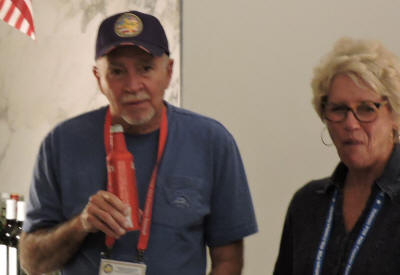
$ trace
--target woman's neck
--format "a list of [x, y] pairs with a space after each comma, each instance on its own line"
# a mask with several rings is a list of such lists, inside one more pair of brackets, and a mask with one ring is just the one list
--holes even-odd
[[382, 174], [377, 172], [374, 173], [370, 170], [367, 169], [363, 170], [350, 170], [349, 168], [345, 181], [345, 188], [349, 188], [354, 189], [352, 188], [361, 189], [370, 189], [373, 184], [377, 178]]

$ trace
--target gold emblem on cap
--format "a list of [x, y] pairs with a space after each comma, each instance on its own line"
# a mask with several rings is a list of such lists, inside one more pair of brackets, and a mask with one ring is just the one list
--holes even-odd
[[130, 13], [125, 13], [119, 17], [115, 23], [114, 28], [115, 33], [119, 36], [122, 37], [132, 37], [136, 36], [140, 34], [143, 28], [143, 24], [140, 18], [134, 14]]

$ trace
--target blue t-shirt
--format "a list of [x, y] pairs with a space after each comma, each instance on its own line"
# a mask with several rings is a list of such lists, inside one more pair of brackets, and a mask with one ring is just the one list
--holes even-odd
[[[169, 126], [167, 142], [164, 154], [159, 170], [155, 194], [150, 239], [145, 255], [148, 275], [171, 274], [204, 275], [206, 268], [206, 245], [215, 246], [226, 245], [258, 231], [246, 177], [239, 151], [231, 134], [219, 123], [209, 118], [167, 104], [167, 113]], [[51, 131], [42, 143], [35, 168], [23, 231], [30, 232], [40, 228], [52, 227], [68, 220], [79, 214], [88, 202], [88, 198], [99, 190], [106, 190], [107, 180], [104, 141], [104, 120], [106, 107], [63, 122]], [[155, 162], [159, 131], [140, 136], [125, 135], [128, 149], [133, 153], [137, 170], [138, 186], [141, 206], [143, 207], [149, 179]], [[100, 253], [105, 247], [104, 234], [99, 232], [88, 235], [79, 250], [63, 268], [63, 274], [97, 274], [100, 260]], [[112, 253], [112, 259], [130, 261], [136, 259], [137, 232], [130, 232], [115, 243]]]

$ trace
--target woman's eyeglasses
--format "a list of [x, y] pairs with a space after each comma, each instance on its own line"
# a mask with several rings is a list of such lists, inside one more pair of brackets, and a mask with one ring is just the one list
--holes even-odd
[[343, 104], [327, 103], [323, 104], [323, 111], [324, 117], [328, 120], [332, 122], [341, 122], [345, 120], [349, 111], [351, 111], [358, 121], [363, 122], [371, 122], [375, 120], [378, 115], [378, 111], [380, 107], [387, 103], [387, 101], [381, 102], [364, 101], [357, 105], [354, 109]]

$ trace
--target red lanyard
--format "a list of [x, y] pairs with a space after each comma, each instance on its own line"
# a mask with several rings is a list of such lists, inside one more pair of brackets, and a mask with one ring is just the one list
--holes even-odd
[[[154, 200], [154, 196], [156, 183], [157, 179], [158, 171], [164, 151], [167, 139], [168, 131], [168, 121], [166, 112], [166, 108], [167, 107], [163, 106], [161, 119], [159, 140], [158, 147], [157, 158], [155, 166], [153, 170], [148, 189], [146, 197], [145, 205], [141, 223], [141, 227], [139, 239], [137, 247], [138, 253], [141, 259], [143, 257], [143, 253], [147, 248], [150, 235], [151, 222], [152, 218], [152, 211]], [[104, 139], [105, 143], [106, 155], [110, 151], [111, 145], [110, 143], [111, 139], [111, 134], [110, 130], [111, 124], [111, 115], [109, 107], [106, 114], [104, 130]]]

